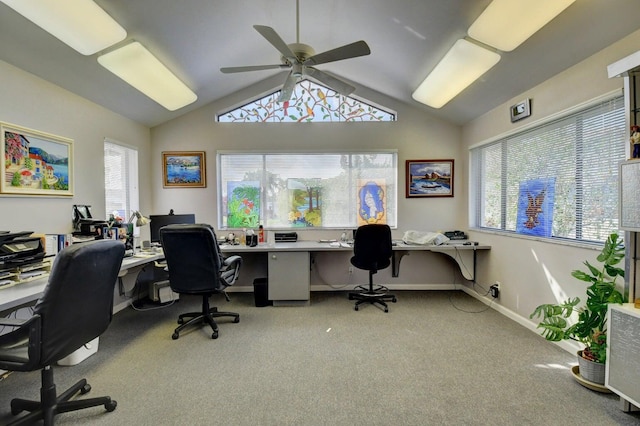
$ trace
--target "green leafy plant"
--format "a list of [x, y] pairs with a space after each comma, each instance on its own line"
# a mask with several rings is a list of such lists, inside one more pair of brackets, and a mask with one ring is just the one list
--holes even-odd
[[[624, 257], [624, 247], [622, 241], [616, 233], [611, 233], [607, 239], [601, 252], [597, 257], [597, 261], [602, 265], [597, 266], [585, 261], [587, 271], [575, 270], [570, 274], [575, 278], [590, 284], [586, 290], [587, 299], [585, 305], [580, 305], [580, 297], [570, 298], [560, 304], [542, 304], [535, 309], [530, 318], [542, 318], [537, 327], [542, 329], [542, 334], [548, 341], [574, 340], [583, 344], [585, 348], [582, 352], [582, 357], [603, 364], [606, 360], [606, 316], [609, 303], [623, 303], [624, 297], [616, 288], [617, 277], [624, 278], [624, 270], [618, 266]], [[568, 319], [577, 312], [577, 322], [571, 324]]]

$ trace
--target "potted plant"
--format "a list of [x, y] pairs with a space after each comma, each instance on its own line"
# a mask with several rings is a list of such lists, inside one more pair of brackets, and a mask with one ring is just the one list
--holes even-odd
[[[624, 269], [617, 267], [624, 257], [624, 246], [617, 233], [611, 233], [607, 239], [601, 252], [597, 257], [600, 267], [585, 261], [587, 271], [575, 270], [571, 273], [573, 277], [590, 284], [586, 290], [586, 304], [580, 305], [580, 297], [570, 298], [560, 304], [542, 304], [535, 309], [529, 318], [542, 317], [537, 327], [542, 329], [542, 334], [548, 341], [574, 340], [584, 345], [584, 349], [578, 352], [580, 369], [580, 375], [585, 379], [598, 384], [604, 384], [604, 369], [606, 358], [606, 316], [609, 303], [622, 303], [624, 298], [622, 294], [615, 288], [618, 277], [624, 278]], [[571, 324], [567, 319], [577, 312], [577, 321]]]

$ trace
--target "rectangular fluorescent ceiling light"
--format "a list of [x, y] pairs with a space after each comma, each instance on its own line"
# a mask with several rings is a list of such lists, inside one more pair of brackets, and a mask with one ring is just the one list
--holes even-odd
[[482, 47], [465, 39], [460, 38], [413, 93], [412, 97], [417, 101], [435, 108], [442, 107], [500, 61], [500, 54]]
[[98, 57], [98, 62], [104, 67], [147, 96], [168, 110], [173, 111], [195, 102], [198, 97], [165, 66], [143, 46], [137, 41], [132, 43]]
[[0, 0], [5, 4], [83, 55], [91, 55], [97, 52], [124, 40], [127, 34], [124, 28], [122, 27], [92, 0]]
[[572, 4], [576, 0], [493, 0], [471, 26], [468, 31], [468, 35], [472, 38], [502, 51], [512, 51]]

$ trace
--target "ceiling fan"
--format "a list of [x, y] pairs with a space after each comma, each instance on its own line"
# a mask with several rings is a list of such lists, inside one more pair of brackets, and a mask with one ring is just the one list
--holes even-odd
[[311, 46], [299, 42], [299, 0], [296, 0], [296, 43], [286, 44], [273, 28], [260, 25], [253, 25], [254, 29], [258, 32], [281, 53], [281, 64], [232, 67], [224, 67], [219, 70], [223, 73], [234, 73], [274, 69], [291, 69], [285, 81], [278, 101], [282, 102], [290, 99], [299, 77], [310, 76], [346, 97], [356, 89], [347, 83], [313, 66], [371, 54], [369, 47], [365, 41], [359, 41], [317, 54]]

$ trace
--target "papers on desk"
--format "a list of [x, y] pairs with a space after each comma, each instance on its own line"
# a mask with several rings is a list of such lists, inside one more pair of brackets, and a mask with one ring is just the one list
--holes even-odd
[[339, 242], [335, 241], [330, 243], [329, 246], [332, 247], [341, 248], [339, 247], [346, 248], [352, 248], [352, 245], [348, 243], [344, 242]]

